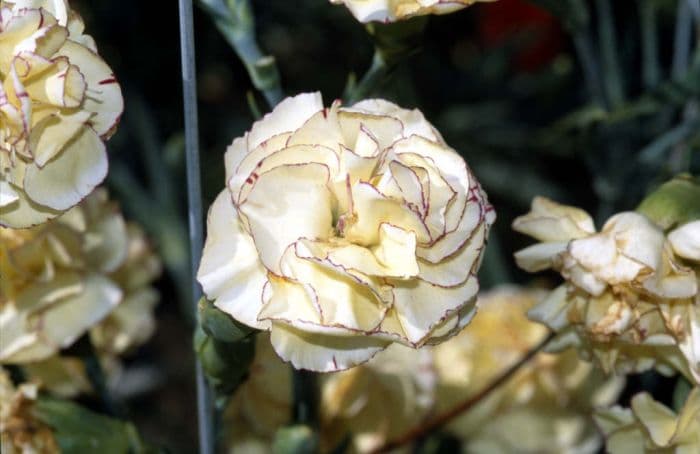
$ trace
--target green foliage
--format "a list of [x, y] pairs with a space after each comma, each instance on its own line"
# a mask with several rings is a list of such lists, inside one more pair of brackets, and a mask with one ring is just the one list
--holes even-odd
[[105, 416], [86, 409], [72, 402], [45, 397], [41, 397], [36, 403], [33, 410], [35, 417], [52, 428], [60, 448], [64, 454], [81, 454], [91, 452], [98, 452], [102, 454], [147, 454], [159, 452], [155, 448], [145, 445], [141, 440], [133, 425], [127, 422]]
[[700, 218], [700, 180], [687, 175], [679, 175], [661, 186], [644, 199], [636, 210], [653, 220], [666, 231], [674, 227]]
[[283, 428], [277, 431], [272, 447], [273, 454], [310, 454], [318, 452], [318, 435], [312, 429], [305, 425], [296, 425]]

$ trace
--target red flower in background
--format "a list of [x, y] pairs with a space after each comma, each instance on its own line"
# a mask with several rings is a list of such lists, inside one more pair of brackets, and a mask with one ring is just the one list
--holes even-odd
[[479, 18], [478, 23], [478, 34], [480, 42], [486, 48], [501, 46], [509, 42], [517, 41], [516, 46], [517, 50], [514, 63], [518, 69], [526, 71], [534, 71], [541, 68], [553, 60], [564, 47], [565, 40], [562, 28], [558, 20], [545, 10], [525, 0], [501, 0], [478, 9]]

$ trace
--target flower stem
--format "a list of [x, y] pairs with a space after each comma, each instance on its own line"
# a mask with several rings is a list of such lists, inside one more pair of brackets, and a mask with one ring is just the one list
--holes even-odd
[[527, 363], [549, 343], [556, 334], [551, 332], [546, 338], [528, 352], [517, 362], [507, 369], [492, 382], [480, 391], [451, 409], [420, 426], [416, 427], [373, 451], [372, 454], [387, 453], [411, 442], [416, 441], [428, 435], [451, 421], [463, 413], [471, 409], [492, 393], [496, 389], [507, 382], [517, 371]]
[[620, 59], [618, 53], [618, 42], [614, 26], [614, 19], [612, 6], [609, 0], [595, 0], [598, 22], [599, 42], [603, 66], [603, 81], [606, 93], [608, 107], [612, 109], [618, 108], [625, 101], [624, 86], [620, 64]]
[[316, 374], [306, 370], [300, 370], [292, 369], [293, 397], [293, 421], [297, 424], [305, 424], [314, 428], [317, 424], [317, 416], [316, 412], [317, 406], [317, 397]]
[[344, 96], [345, 103], [351, 105], [367, 97], [386, 77], [392, 68], [388, 65], [378, 49], [375, 49], [371, 65], [358, 84], [348, 88]]
[[212, 18], [216, 26], [243, 63], [256, 89], [262, 93], [271, 109], [282, 100], [284, 96], [280, 83], [280, 78], [274, 57], [263, 54], [257, 42], [255, 34], [254, 17], [249, 0], [234, 0], [225, 5], [222, 0], [199, 0], [199, 4]]
[[[189, 234], [190, 244], [191, 276], [195, 275], [200, 260], [203, 243], [203, 225], [200, 165], [199, 158], [197, 102], [195, 56], [192, 0], [179, 0], [181, 56], [186, 144], [186, 152]], [[214, 415], [212, 403], [211, 392], [206, 382], [200, 361], [196, 360], [196, 375], [199, 435], [199, 453], [204, 454], [213, 454], [215, 450], [214, 443]], [[197, 282], [193, 278], [192, 283], [192, 311], [196, 313], [196, 304], [201, 295], [201, 290]]]

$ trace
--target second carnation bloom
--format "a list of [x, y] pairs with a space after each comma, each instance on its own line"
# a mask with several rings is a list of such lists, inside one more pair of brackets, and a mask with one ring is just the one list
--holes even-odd
[[248, 326], [271, 331], [271, 341], [276, 352], [296, 367], [319, 371], [343, 370], [365, 361], [394, 341], [414, 347], [441, 342], [464, 327], [474, 314], [478, 282], [476, 277], [488, 231], [496, 216], [480, 186], [461, 157], [451, 149], [418, 110], [408, 111], [384, 100], [367, 100], [345, 109], [337, 102], [325, 109], [319, 93], [289, 97], [230, 146], [225, 157], [227, 187], [217, 198], [209, 212], [207, 240], [198, 276], [205, 293], [221, 309]]

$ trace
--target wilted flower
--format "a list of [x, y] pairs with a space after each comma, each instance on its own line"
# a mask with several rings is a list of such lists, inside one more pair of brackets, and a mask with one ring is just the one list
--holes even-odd
[[0, 141], [0, 225], [21, 228], [43, 223], [77, 204], [103, 180], [107, 171], [107, 158], [104, 141], [112, 135], [123, 109], [121, 91], [110, 68], [98, 55], [92, 38], [83, 34], [84, 25], [76, 13], [71, 10], [65, 0], [0, 0]]
[[342, 370], [365, 361], [394, 341], [413, 347], [440, 342], [462, 328], [473, 315], [478, 282], [476, 276], [489, 228], [496, 217], [480, 186], [460, 156], [446, 144], [418, 110], [408, 111], [382, 100], [363, 101], [350, 108], [340, 108], [339, 101], [324, 109], [318, 92], [286, 99], [242, 137], [235, 140], [225, 155], [227, 187], [218, 197], [209, 211], [207, 240], [197, 278], [208, 296], [221, 309], [248, 326], [271, 331], [271, 341], [277, 353], [298, 368], [320, 371]]
[[692, 250], [692, 226], [674, 233], [670, 242], [662, 230], [643, 215], [632, 212], [620, 213], [610, 218], [597, 234], [591, 218], [580, 209], [566, 206], [538, 197], [533, 202], [532, 211], [514, 221], [513, 228], [543, 242], [515, 253], [518, 266], [529, 271], [538, 271], [549, 268], [559, 271], [567, 281], [530, 312], [531, 318], [546, 324], [560, 334], [556, 343], [561, 348], [576, 345], [586, 357], [596, 357], [604, 369], [624, 372], [641, 371], [655, 366], [666, 373], [676, 369], [700, 379], [700, 365], [698, 361], [700, 334], [698, 327], [698, 276], [674, 254], [674, 250]]
[[630, 409], [622, 408], [618, 406], [608, 409], [598, 411], [596, 415], [596, 421], [605, 434], [607, 439], [606, 448], [612, 454], [645, 453], [667, 452], [680, 453], [695, 453], [700, 452], [700, 389], [696, 388], [690, 392], [683, 408], [678, 415], [662, 404], [653, 400], [649, 394], [643, 393], [637, 394], [632, 400]]
[[393, 22], [399, 20], [407, 19], [411, 17], [432, 14], [445, 14], [453, 12], [471, 5], [478, 2], [491, 1], [495, 0], [329, 0], [335, 4], [344, 4], [359, 21], [365, 23], [374, 21], [385, 22]]
[[[608, 405], [616, 401], [625, 381], [619, 378], [606, 379], [590, 364], [580, 360], [575, 351], [569, 350], [559, 354], [539, 353], [506, 383], [447, 426], [447, 430], [465, 441], [467, 452], [524, 453], [596, 453], [602, 442], [590, 416], [592, 409], [599, 405]], [[543, 297], [543, 292], [512, 287], [501, 287], [480, 296], [478, 313], [466, 329], [449, 341], [434, 348], [434, 359], [438, 377], [437, 414], [451, 409], [456, 403], [475, 395], [545, 338], [548, 331], [546, 327], [528, 320], [524, 313]]]
[[[367, 363], [353, 369], [319, 376], [320, 400], [319, 406], [321, 450], [327, 452], [338, 446], [349, 436], [352, 452], [368, 452], [421, 422], [428, 414], [434, 402], [435, 375], [429, 350], [418, 351], [398, 345], [393, 345]], [[271, 444], [276, 431], [291, 422], [292, 408], [292, 386], [290, 368], [276, 356], [270, 345], [268, 334], [258, 335], [255, 360], [251, 366], [249, 379], [236, 391], [224, 415], [225, 428], [229, 442], [229, 452], [255, 452], [264, 453], [271, 452]]]
[[0, 367], [0, 444], [3, 454], [54, 454], [60, 452], [58, 445], [50, 428], [35, 418], [32, 414], [32, 406], [38, 395], [38, 386], [34, 383], [24, 383], [15, 387], [5, 369]]
[[[153, 290], [148, 287], [158, 269], [158, 264], [145, 246], [140, 230], [128, 226], [114, 204], [109, 202], [106, 191], [98, 190], [80, 204], [50, 223], [24, 230], [0, 228], [0, 330], [3, 334], [0, 339], [0, 361], [4, 363], [25, 363], [43, 360], [70, 345], [90, 329], [98, 348], [118, 352], [141, 341], [149, 331], [151, 322], [140, 323], [136, 328], [124, 319], [148, 320], [151, 316]], [[134, 305], [143, 304], [140, 314], [132, 315], [136, 311]], [[113, 311], [124, 303], [124, 309]], [[145, 327], [145, 332], [134, 332]]]

